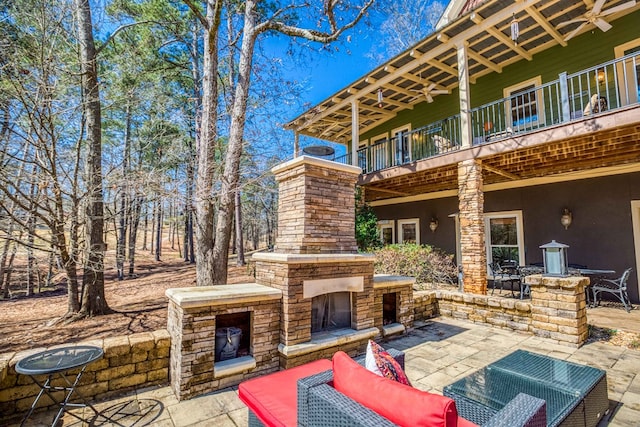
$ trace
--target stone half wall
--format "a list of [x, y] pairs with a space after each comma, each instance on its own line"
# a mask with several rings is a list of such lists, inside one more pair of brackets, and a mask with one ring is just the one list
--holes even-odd
[[[139, 388], [159, 384], [166, 384], [168, 380], [170, 343], [170, 338], [167, 329], [142, 333], [125, 336], [115, 337], [78, 343], [78, 345], [93, 345], [103, 348], [104, 357], [88, 366], [82, 377], [77, 390], [91, 401], [101, 400]], [[40, 389], [29, 376], [19, 375], [15, 372], [15, 366], [18, 361], [31, 354], [45, 350], [45, 347], [13, 353], [0, 354], [0, 420], [23, 416], [31, 406]], [[50, 400], [42, 397], [37, 406], [44, 408]], [[79, 370], [70, 371], [74, 376]], [[47, 376], [41, 376], [43, 382]], [[60, 379], [52, 383], [57, 385]]]
[[445, 316], [527, 333], [554, 340], [561, 344], [578, 347], [585, 343], [588, 335], [585, 289], [590, 280], [585, 277], [547, 277], [540, 275], [526, 277], [531, 287], [531, 298], [523, 300], [498, 296], [481, 295], [442, 290], [414, 292], [414, 307], [415, 321], [424, 321], [437, 316]]
[[279, 186], [278, 217], [278, 230], [275, 252], [280, 253], [305, 254], [336, 253], [357, 253], [357, 247], [355, 236], [355, 185], [360, 172], [360, 168], [310, 157], [302, 156], [280, 165], [272, 169]]

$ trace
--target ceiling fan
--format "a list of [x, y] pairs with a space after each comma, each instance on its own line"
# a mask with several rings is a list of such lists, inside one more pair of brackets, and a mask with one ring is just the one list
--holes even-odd
[[635, 6], [637, 2], [634, 0], [628, 1], [611, 8], [603, 10], [603, 6], [607, 0], [597, 0], [590, 11], [586, 12], [583, 16], [561, 23], [556, 27], [561, 28], [576, 23], [582, 23], [564, 38], [565, 42], [572, 38], [588, 24], [593, 24], [601, 30], [605, 32], [612, 28], [612, 25], [603, 18], [616, 13]]
[[[450, 91], [443, 89], [436, 89], [437, 85], [434, 83], [429, 83], [431, 84], [424, 83], [422, 88], [418, 90], [412, 89], [412, 91], [423, 95], [428, 103], [433, 103], [433, 96], [443, 94], [448, 94]], [[417, 96], [411, 100], [418, 98]]]

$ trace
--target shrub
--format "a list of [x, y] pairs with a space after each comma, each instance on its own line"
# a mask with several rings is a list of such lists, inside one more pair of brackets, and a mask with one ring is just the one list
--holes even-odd
[[453, 261], [453, 255], [447, 254], [443, 251], [428, 245], [406, 244], [393, 244], [373, 251], [376, 256], [375, 265], [375, 273], [399, 275], [415, 277], [417, 285], [432, 284], [430, 285], [442, 284], [457, 285], [457, 268]]

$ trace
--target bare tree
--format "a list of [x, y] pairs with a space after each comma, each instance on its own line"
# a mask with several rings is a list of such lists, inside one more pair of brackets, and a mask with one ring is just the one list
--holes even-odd
[[80, 311], [80, 315], [98, 315], [110, 312], [104, 293], [104, 262], [105, 244], [103, 239], [104, 219], [103, 194], [101, 125], [101, 108], [98, 79], [97, 54], [94, 42], [90, 0], [75, 0], [76, 17], [78, 29], [78, 38], [80, 50], [83, 102], [83, 109], [86, 120], [86, 132], [87, 154], [85, 177], [88, 193], [88, 199], [86, 205], [86, 221], [85, 225], [87, 245], [83, 273], [83, 286], [82, 303]]
[[[215, 188], [217, 195], [217, 216], [214, 233], [212, 193], [214, 193], [212, 160], [216, 133], [213, 124], [217, 118], [217, 84], [212, 82], [218, 63], [217, 43], [220, 20], [220, 11], [223, 5], [221, 0], [208, 0], [206, 18], [191, 0], [184, 0], [199, 18], [206, 30], [204, 63], [203, 122], [199, 147], [197, 151], [199, 162], [196, 197], [197, 225], [196, 242], [197, 265], [196, 274], [198, 286], [226, 283], [229, 246], [234, 207], [234, 196], [238, 189], [240, 160], [243, 150], [245, 123], [256, 40], [262, 34], [274, 32], [323, 44], [332, 42], [361, 19], [375, 0], [365, 0], [361, 2], [325, 1], [321, 7], [315, 7], [307, 3], [269, 2], [258, 0], [248, 0], [241, 3], [243, 14], [242, 40], [239, 52], [237, 79], [235, 83], [229, 130], [229, 137], [219, 179], [219, 188]], [[304, 28], [302, 22], [318, 23], [316, 28]]]

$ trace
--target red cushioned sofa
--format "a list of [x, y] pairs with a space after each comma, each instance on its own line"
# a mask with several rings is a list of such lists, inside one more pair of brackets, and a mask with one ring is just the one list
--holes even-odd
[[[247, 381], [239, 385], [239, 397], [249, 408], [249, 426], [305, 427], [350, 426], [402, 426], [471, 427], [477, 424], [458, 416], [454, 400], [440, 395], [424, 392], [377, 375], [367, 370], [362, 366], [364, 358], [356, 362], [343, 352], [336, 352], [332, 361], [322, 360]], [[546, 426], [546, 401], [521, 393], [483, 425], [489, 427], [541, 427]], [[404, 367], [404, 353], [391, 349], [389, 353]]]

